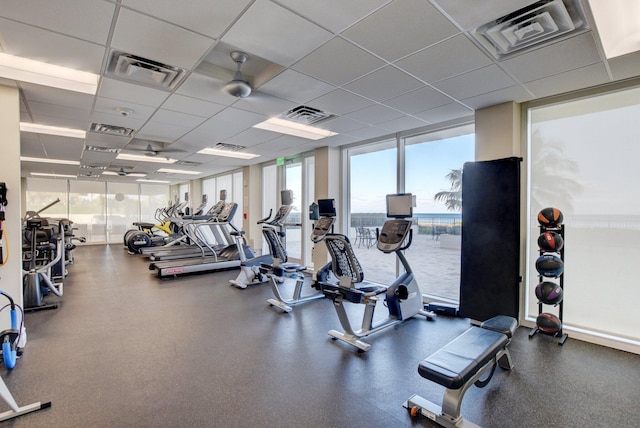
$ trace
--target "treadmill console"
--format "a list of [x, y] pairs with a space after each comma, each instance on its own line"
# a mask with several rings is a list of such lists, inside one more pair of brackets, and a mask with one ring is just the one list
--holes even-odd
[[412, 223], [410, 220], [402, 219], [390, 219], [385, 222], [380, 232], [377, 245], [378, 249], [386, 253], [394, 252], [402, 246], [410, 231]]

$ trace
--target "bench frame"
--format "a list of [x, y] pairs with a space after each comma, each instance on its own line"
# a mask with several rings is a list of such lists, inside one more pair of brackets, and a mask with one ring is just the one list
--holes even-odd
[[[411, 416], [416, 416], [418, 413], [434, 421], [443, 427], [452, 428], [480, 428], [479, 426], [463, 418], [460, 413], [463, 398], [468, 389], [474, 385], [479, 387], [483, 387], [487, 385], [493, 375], [495, 369], [498, 365], [505, 370], [509, 370], [513, 368], [512, 360], [507, 347], [510, 342], [513, 331], [506, 334], [509, 339], [505, 345], [467, 381], [459, 388], [455, 389], [446, 387], [442, 401], [442, 407], [416, 394], [412, 395], [408, 400], [403, 403], [403, 406], [411, 411]], [[481, 327], [474, 326], [470, 329], [486, 329], [493, 330], [491, 320], [487, 320]], [[486, 379], [481, 379], [486, 375]], [[444, 349], [449, 345], [445, 345]]]

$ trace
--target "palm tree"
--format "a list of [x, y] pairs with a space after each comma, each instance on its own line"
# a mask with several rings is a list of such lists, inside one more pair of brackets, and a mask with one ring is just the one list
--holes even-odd
[[461, 211], [462, 207], [462, 175], [463, 171], [460, 167], [459, 169], [452, 169], [445, 177], [450, 183], [450, 187], [449, 191], [440, 191], [434, 195], [434, 200], [443, 202], [449, 211]]

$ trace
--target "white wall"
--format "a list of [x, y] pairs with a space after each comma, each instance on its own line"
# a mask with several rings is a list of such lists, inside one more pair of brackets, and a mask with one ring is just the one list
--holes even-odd
[[[0, 182], [5, 182], [8, 190], [7, 195], [8, 203], [5, 207], [5, 219], [3, 223], [5, 246], [2, 251], [6, 259], [7, 246], [9, 250], [9, 258], [6, 264], [0, 267], [0, 288], [6, 293], [12, 296], [16, 302], [22, 306], [21, 237], [21, 189], [20, 168], [19, 93], [17, 88], [0, 86], [0, 131], [2, 158], [2, 167], [0, 171]], [[2, 330], [10, 327], [10, 320], [8, 311], [3, 311], [0, 315], [0, 329]], [[0, 305], [4, 306], [4, 300]]]

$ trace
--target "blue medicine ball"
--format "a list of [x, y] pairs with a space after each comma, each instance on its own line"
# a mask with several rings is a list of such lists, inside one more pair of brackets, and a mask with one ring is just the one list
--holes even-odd
[[557, 254], [553, 253], [545, 253], [536, 260], [535, 265], [536, 269], [540, 275], [547, 277], [557, 277], [562, 275], [564, 267], [563, 261]]

